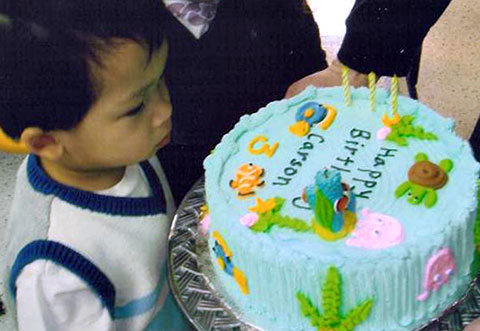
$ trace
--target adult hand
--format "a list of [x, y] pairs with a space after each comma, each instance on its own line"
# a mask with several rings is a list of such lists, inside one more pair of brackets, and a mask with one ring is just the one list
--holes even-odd
[[[342, 68], [343, 64], [337, 59], [335, 59], [328, 68], [322, 71], [316, 72], [297, 81], [291, 85], [286, 91], [285, 98], [289, 98], [303, 91], [309, 84], [318, 87], [325, 87], [342, 85]], [[349, 77], [350, 85], [355, 87], [366, 86], [368, 85], [367, 75], [358, 72], [352, 69], [349, 69]]]
[[464, 329], [464, 331], [480, 331], [480, 318], [475, 320]]

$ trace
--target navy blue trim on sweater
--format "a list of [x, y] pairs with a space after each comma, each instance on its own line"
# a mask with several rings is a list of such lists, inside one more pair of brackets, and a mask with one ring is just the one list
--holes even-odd
[[155, 171], [151, 165], [148, 161], [144, 161], [139, 163], [149, 183], [153, 196], [158, 196], [163, 197], [163, 190], [159, 179]]
[[60, 243], [46, 240], [36, 240], [23, 247], [19, 253], [11, 270], [9, 281], [9, 287], [12, 297], [16, 298], [16, 281], [23, 268], [34, 261], [42, 259], [51, 261], [69, 270], [86, 282], [98, 296], [113, 318], [115, 299], [115, 290], [113, 285], [106, 275], [91, 262], [76, 251]]
[[146, 176], [153, 193], [151, 197], [130, 198], [128, 197], [118, 197], [96, 194], [92, 192], [85, 191], [61, 184], [55, 181], [46, 174], [43, 169], [37, 156], [31, 154], [28, 156], [27, 165], [27, 174], [29, 182], [36, 191], [43, 193], [47, 195], [52, 194], [64, 201], [82, 208], [101, 213], [122, 216], [140, 216], [153, 215], [161, 213], [166, 213], [166, 203], [160, 181], [151, 165], [146, 160], [140, 164]]

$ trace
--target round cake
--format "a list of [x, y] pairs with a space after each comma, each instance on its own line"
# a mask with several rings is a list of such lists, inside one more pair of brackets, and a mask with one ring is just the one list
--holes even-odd
[[417, 101], [404, 97], [392, 100], [386, 91], [378, 89], [374, 97], [367, 88], [353, 89], [348, 100], [341, 87], [319, 89], [311, 87], [291, 99], [272, 102], [254, 114], [243, 116], [204, 162], [208, 216], [201, 223], [209, 235], [209, 244], [217, 281], [247, 321], [266, 330], [413, 330], [437, 317], [465, 293], [477, 269], [476, 242], [474, 235], [477, 205], [477, 182], [479, 167], [468, 143], [454, 134], [454, 120], [444, 118]]

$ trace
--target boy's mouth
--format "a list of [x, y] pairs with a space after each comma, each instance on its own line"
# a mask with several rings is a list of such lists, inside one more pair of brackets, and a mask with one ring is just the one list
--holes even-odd
[[157, 150], [159, 148], [161, 148], [165, 146], [169, 143], [171, 138], [171, 134], [169, 132], [156, 146]]

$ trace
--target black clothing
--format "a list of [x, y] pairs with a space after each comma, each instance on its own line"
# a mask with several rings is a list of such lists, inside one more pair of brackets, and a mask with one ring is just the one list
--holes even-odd
[[230, 130], [243, 114], [254, 112], [271, 101], [281, 99], [291, 83], [309, 74], [327, 68], [325, 54], [321, 48], [318, 29], [310, 12], [297, 0], [223, 0], [219, 3], [216, 16], [207, 32], [197, 41], [179, 22], [173, 22], [169, 37], [170, 50], [167, 67], [166, 77], [171, 96], [173, 109], [172, 143], [158, 152], [178, 205], [188, 189], [203, 175], [202, 161], [220, 140], [222, 136]]
[[364, 73], [374, 72], [379, 76], [407, 76], [412, 65], [412, 61], [419, 51], [424, 38], [428, 32], [448, 6], [451, 0], [357, 0], [346, 22], [347, 30], [341, 48], [337, 56], [341, 62], [357, 71]]
[[480, 162], [480, 119], [478, 119], [473, 131], [473, 132], [469, 140], [471, 146], [473, 151], [474, 157], [475, 155], [476, 160]]
[[[175, 198], [177, 205], [189, 189], [203, 174], [202, 161], [220, 140], [222, 136], [230, 130], [243, 114], [254, 112], [271, 101], [282, 98], [290, 84], [309, 74], [327, 68], [325, 53], [321, 48], [318, 30], [311, 13], [301, 0], [221, 0], [218, 6], [217, 14], [206, 33], [198, 41], [178, 22], [172, 17], [169, 39], [170, 47], [166, 76], [171, 95], [173, 108], [173, 120], [172, 143], [158, 152]], [[380, 75], [395, 73], [405, 75], [408, 71], [412, 58], [419, 49], [424, 36], [445, 9], [449, 0], [357, 0], [347, 21], [347, 33], [339, 54], [339, 59], [353, 69], [363, 72], [375, 71]]]

